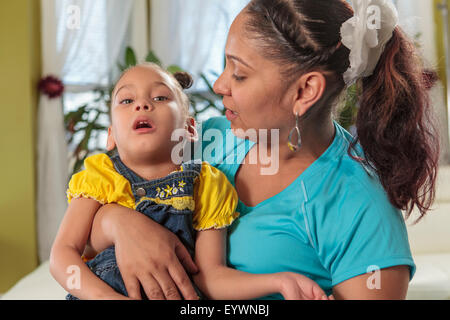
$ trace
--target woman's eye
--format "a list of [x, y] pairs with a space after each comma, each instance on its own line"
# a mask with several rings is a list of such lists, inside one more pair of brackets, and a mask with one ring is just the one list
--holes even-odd
[[129, 104], [133, 103], [133, 100], [131, 99], [124, 99], [120, 101], [120, 104]]
[[168, 100], [168, 98], [164, 96], [158, 96], [152, 99], [155, 101], [164, 101]]
[[245, 77], [241, 76], [240, 76], [233, 74], [232, 76], [235, 80], [239, 82], [245, 80]]

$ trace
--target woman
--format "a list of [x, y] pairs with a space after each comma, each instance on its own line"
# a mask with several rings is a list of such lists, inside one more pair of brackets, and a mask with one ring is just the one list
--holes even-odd
[[[408, 217], [415, 206], [422, 217], [431, 206], [434, 195], [438, 155], [438, 140], [428, 117], [431, 112], [421, 66], [412, 43], [396, 25], [396, 11], [384, 0], [371, 1], [381, 11], [381, 20], [377, 28], [359, 22], [371, 20], [368, 4], [360, 1], [355, 12], [344, 0], [253, 0], [237, 17], [230, 29], [226, 47], [226, 67], [213, 89], [222, 96], [228, 119], [212, 118], [203, 124], [203, 132], [213, 128], [228, 135], [230, 127], [238, 137], [243, 138], [242, 131], [278, 129], [280, 145], [268, 144], [268, 152], [278, 152], [277, 172], [270, 175], [260, 174], [265, 165], [255, 154], [262, 144], [258, 137], [249, 143], [240, 143], [231, 150], [225, 145], [218, 145], [220, 152], [203, 158], [223, 171], [236, 188], [240, 201], [238, 207], [241, 217], [229, 230], [227, 262], [237, 269], [253, 273], [292, 271], [306, 275], [317, 282], [328, 294], [333, 293], [336, 299], [404, 299], [415, 268], [411, 255], [404, 221], [400, 209], [406, 210]], [[100, 209], [96, 216], [91, 233], [91, 245], [97, 252], [115, 243], [118, 264], [130, 296], [140, 298], [140, 283], [150, 294], [150, 299], [195, 298], [195, 293], [182, 266], [192, 273], [197, 270], [185, 249], [175, 237], [156, 224], [119, 206], [109, 205]], [[357, 140], [353, 138], [331, 118], [335, 103], [345, 87], [359, 80], [363, 90], [356, 122]], [[351, 41], [364, 41], [372, 39], [371, 47], [352, 45]], [[203, 141], [202, 150], [211, 147], [211, 143]], [[225, 161], [231, 153], [237, 161]]]

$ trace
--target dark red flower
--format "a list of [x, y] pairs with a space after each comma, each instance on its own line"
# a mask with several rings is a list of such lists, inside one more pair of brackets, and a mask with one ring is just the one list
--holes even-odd
[[43, 78], [39, 81], [38, 88], [43, 94], [45, 94], [51, 98], [56, 98], [61, 96], [64, 90], [64, 86], [61, 80], [53, 76], [50, 75]]

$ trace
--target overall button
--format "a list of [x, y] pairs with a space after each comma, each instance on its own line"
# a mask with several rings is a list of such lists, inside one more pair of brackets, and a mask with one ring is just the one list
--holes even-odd
[[141, 197], [145, 196], [146, 194], [146, 192], [144, 188], [139, 188], [136, 190], [136, 194]]

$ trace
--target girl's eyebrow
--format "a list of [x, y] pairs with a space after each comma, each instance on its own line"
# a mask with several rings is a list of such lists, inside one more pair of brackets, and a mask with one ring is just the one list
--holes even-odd
[[153, 83], [153, 85], [158, 86], [164, 86], [170, 90], [172, 89], [164, 82], [160, 81], [157, 81]]
[[253, 70], [255, 69], [253, 68], [242, 59], [238, 57], [233, 55], [227, 54], [226, 56], [228, 59], [235, 60], [239, 62], [245, 66]]
[[[164, 82], [160, 81], [157, 81], [152, 83], [154, 84], [152, 85], [157, 86], [163, 86], [167, 88], [170, 92], [172, 92], [171, 88]], [[115, 99], [120, 90], [124, 88], [131, 87], [137, 87], [133, 84], [125, 84], [118, 89], [114, 95], [113, 99]]]
[[114, 99], [115, 98], [120, 90], [124, 88], [133, 86], [134, 88], [134, 85], [132, 84], [128, 84], [121, 86], [116, 92], [114, 95]]

